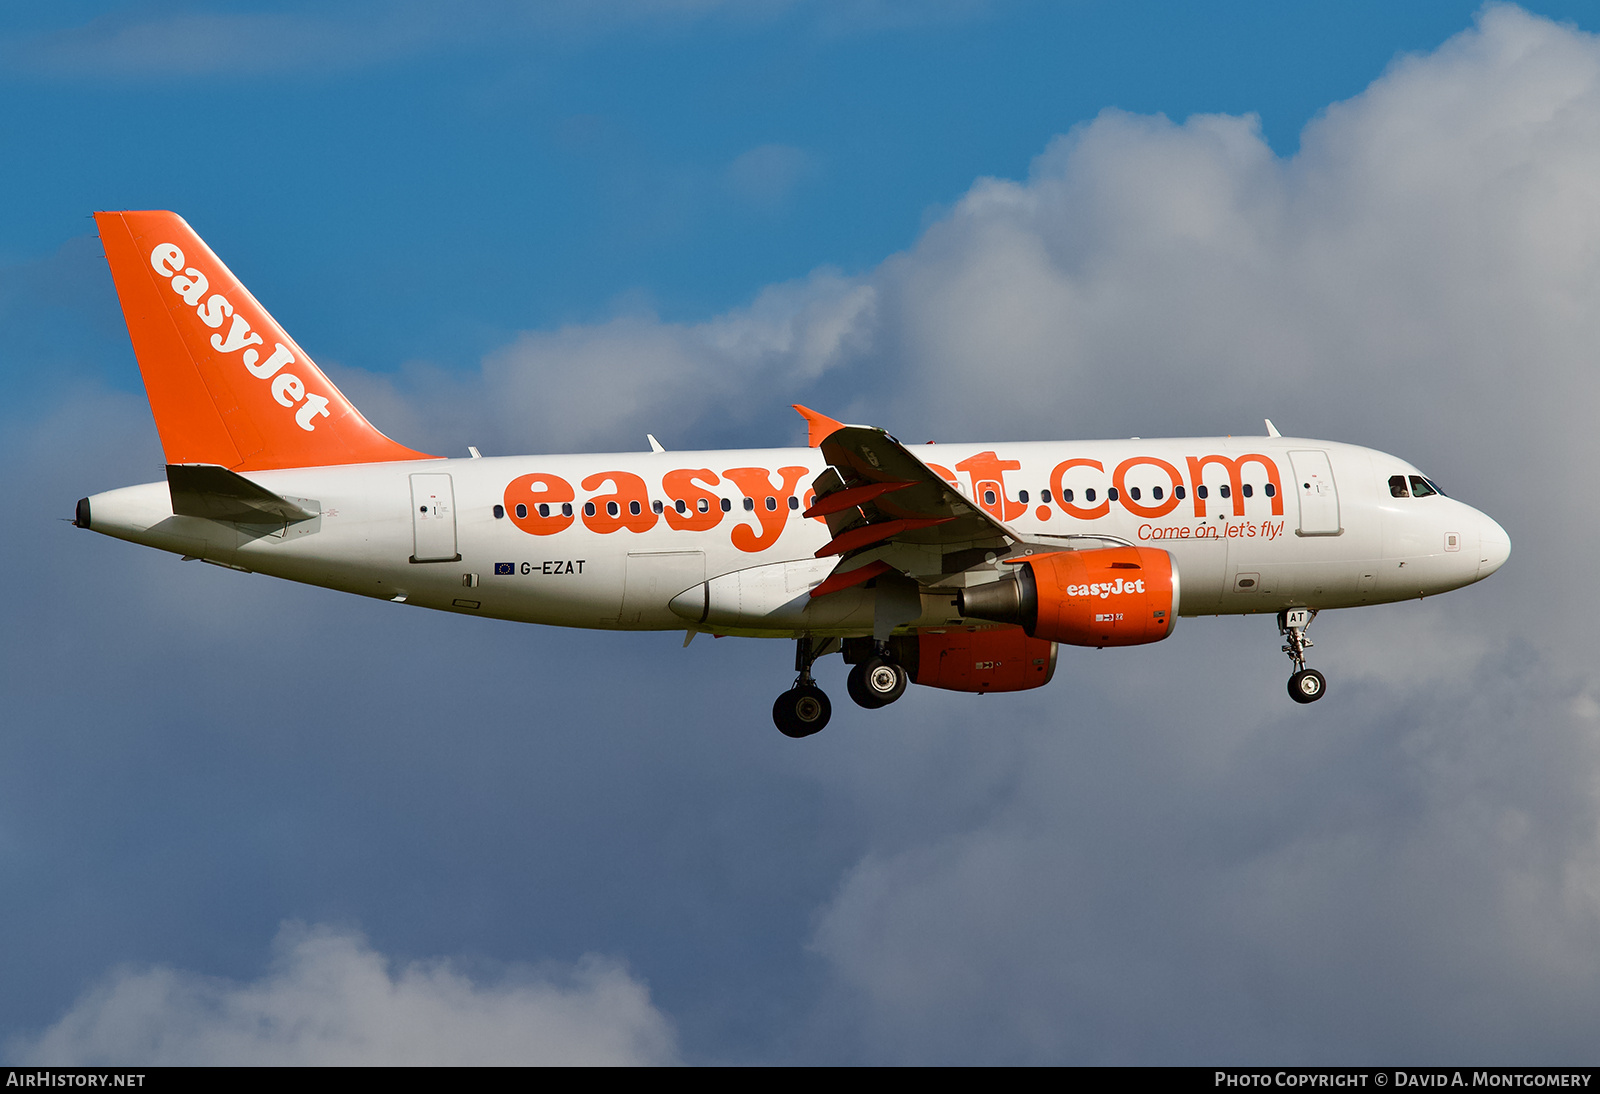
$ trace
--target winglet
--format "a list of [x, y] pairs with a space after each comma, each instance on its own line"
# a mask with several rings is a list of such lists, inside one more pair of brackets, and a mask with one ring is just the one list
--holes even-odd
[[819, 447], [826, 438], [843, 427], [843, 424], [825, 415], [798, 404], [792, 404], [793, 408], [806, 420], [808, 427], [808, 444], [812, 447]]

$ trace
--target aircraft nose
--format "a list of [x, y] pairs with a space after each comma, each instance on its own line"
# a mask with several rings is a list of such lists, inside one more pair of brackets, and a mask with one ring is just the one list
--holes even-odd
[[1486, 577], [1498, 570], [1508, 559], [1511, 547], [1509, 536], [1501, 526], [1491, 518], [1483, 516], [1483, 526], [1480, 531], [1480, 562], [1478, 572], [1478, 579]]

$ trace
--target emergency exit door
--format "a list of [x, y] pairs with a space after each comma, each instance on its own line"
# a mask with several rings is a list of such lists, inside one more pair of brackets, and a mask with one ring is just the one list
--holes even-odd
[[1293, 487], [1299, 501], [1300, 520], [1297, 534], [1304, 536], [1335, 536], [1342, 533], [1338, 498], [1330, 461], [1326, 452], [1321, 450], [1301, 450], [1288, 452], [1295, 476]]
[[449, 474], [428, 473], [410, 475], [414, 547], [410, 562], [417, 563], [460, 560], [457, 549], [452, 479]]

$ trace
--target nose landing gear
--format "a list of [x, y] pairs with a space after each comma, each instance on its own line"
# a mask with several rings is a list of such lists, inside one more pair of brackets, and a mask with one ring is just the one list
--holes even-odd
[[807, 636], [796, 641], [795, 667], [798, 675], [794, 686], [778, 697], [773, 706], [773, 719], [780, 732], [791, 738], [802, 738], [817, 733], [826, 726], [831, 716], [831, 704], [827, 696], [815, 683], [811, 674], [811, 668], [816, 658], [826, 652], [831, 643], [824, 641], [819, 647]]
[[1306, 668], [1304, 651], [1314, 645], [1304, 634], [1317, 613], [1317, 609], [1297, 608], [1278, 613], [1279, 632], [1288, 639], [1282, 649], [1290, 657], [1295, 669], [1288, 682], [1288, 693], [1296, 703], [1307, 704], [1322, 698], [1326, 689], [1326, 678], [1317, 670]]

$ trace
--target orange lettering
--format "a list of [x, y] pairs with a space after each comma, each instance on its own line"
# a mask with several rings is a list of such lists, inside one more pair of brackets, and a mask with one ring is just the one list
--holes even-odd
[[[1024, 503], [1013, 501], [1006, 496], [1003, 473], [1008, 470], [1020, 470], [1020, 463], [1013, 460], [1000, 460], [995, 452], [987, 451], [972, 456], [956, 465], [957, 470], [967, 472], [972, 485], [973, 499], [986, 511], [999, 520], [1008, 521], [1022, 515], [1027, 508]], [[988, 496], [991, 491], [994, 495], [992, 500]]]
[[[742, 523], [732, 530], [731, 543], [742, 552], [758, 552], [776, 543], [782, 533], [790, 512], [787, 501], [799, 480], [810, 469], [800, 466], [788, 466], [778, 469], [783, 484], [775, 489], [766, 470], [761, 468], [737, 468], [725, 470], [724, 476], [737, 485], [755, 504], [754, 514], [759, 521], [759, 532]], [[767, 497], [776, 498], [776, 508], [769, 510], [765, 505]]]
[[1269, 481], [1272, 485], [1271, 510], [1272, 515], [1283, 515], [1283, 505], [1281, 481], [1275, 463], [1262, 454], [1246, 454], [1234, 459], [1215, 454], [1202, 457], [1191, 456], [1187, 458], [1194, 489], [1195, 516], [1206, 517], [1206, 500], [1201, 496], [1204, 468], [1210, 464], [1218, 464], [1224, 467], [1228, 474], [1234, 516], [1243, 516], [1245, 512], [1241, 473], [1243, 465], [1249, 462], [1259, 463], [1265, 470]]
[[1051, 487], [1054, 497], [1064, 512], [1071, 516], [1081, 519], [1096, 519], [1109, 513], [1109, 500], [1103, 502], [1091, 509], [1086, 509], [1066, 500], [1062, 485], [1063, 474], [1072, 468], [1082, 466], [1103, 471], [1103, 464], [1097, 460], [1079, 458], [1065, 461], [1055, 467], [1051, 474]]
[[645, 483], [639, 476], [628, 472], [613, 471], [594, 474], [581, 481], [583, 490], [594, 490], [607, 481], [615, 486], [615, 493], [593, 496], [586, 505], [583, 518], [585, 525], [593, 531], [602, 534], [609, 534], [624, 527], [636, 533], [648, 532], [657, 522], [657, 515], [652, 511]]
[[[504, 494], [505, 507], [514, 524], [527, 533], [538, 535], [552, 535], [569, 527], [575, 519], [570, 513], [563, 515], [560, 508], [562, 503], [570, 503], [575, 496], [571, 485], [562, 478], [546, 474], [527, 474], [514, 479], [507, 487]], [[541, 515], [540, 505], [545, 505], [548, 516]]]
[[[1142, 456], [1125, 459], [1114, 469], [1113, 484], [1117, 490], [1122, 505], [1136, 515], [1151, 518], [1162, 516], [1175, 509], [1179, 501], [1174, 489], [1182, 484], [1180, 473], [1171, 463], [1155, 457]], [[1142, 464], [1158, 466], [1168, 474], [1171, 486], [1166, 499], [1158, 505], [1146, 506], [1130, 499], [1124, 481], [1126, 471], [1130, 468]]]
[[[715, 527], [723, 517], [719, 496], [698, 484], [714, 486], [722, 481], [709, 469], [681, 469], [669, 472], [663, 479], [663, 489], [668, 499], [668, 508], [663, 512], [668, 525], [675, 530], [703, 531]], [[683, 501], [686, 511], [680, 514], [675, 507], [677, 501]]]

